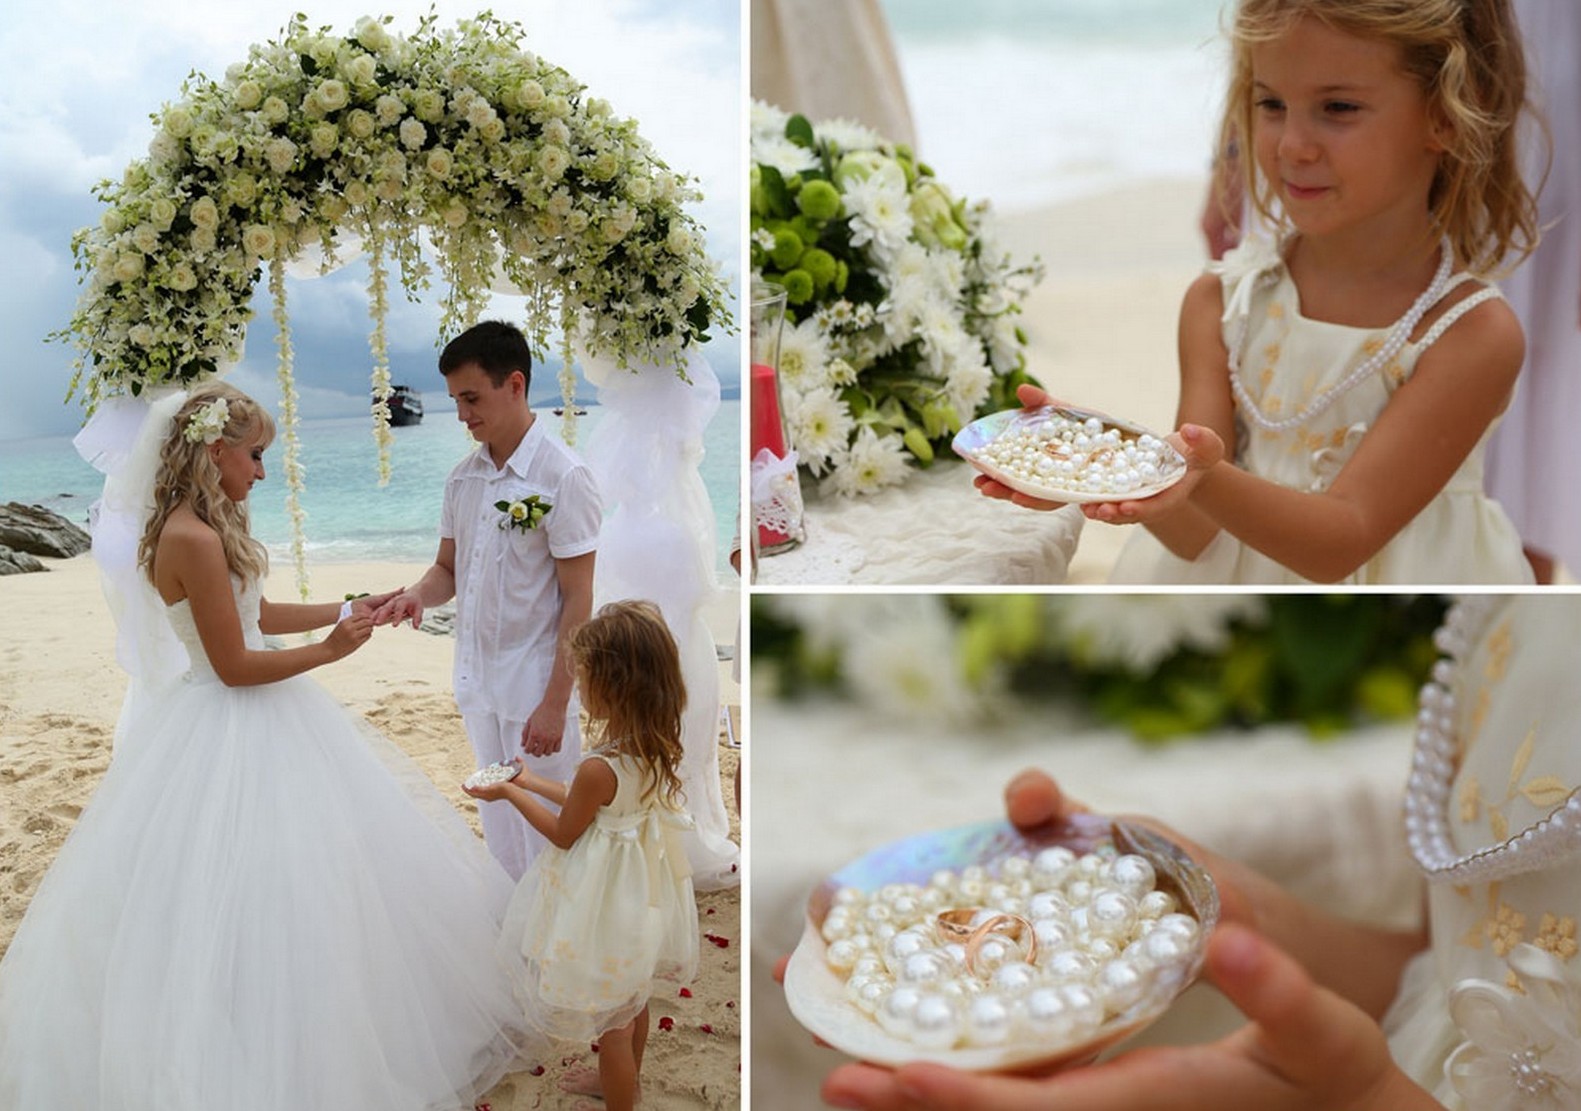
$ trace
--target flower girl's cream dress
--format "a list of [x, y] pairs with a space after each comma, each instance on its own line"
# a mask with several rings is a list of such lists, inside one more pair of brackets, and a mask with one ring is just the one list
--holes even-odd
[[[1269, 422], [1287, 421], [1309, 408], [1322, 393], [1338, 386], [1383, 345], [1392, 329], [1359, 328], [1303, 317], [1298, 291], [1276, 245], [1254, 237], [1213, 267], [1222, 277], [1225, 306], [1224, 337], [1250, 400]], [[1533, 581], [1518, 534], [1501, 507], [1483, 494], [1484, 436], [1445, 486], [1398, 534], [1343, 582], [1362, 584], [1515, 584]], [[1453, 305], [1417, 342], [1406, 342], [1395, 357], [1338, 394], [1331, 403], [1290, 428], [1270, 429], [1258, 423], [1239, 400], [1236, 405], [1236, 463], [1248, 472], [1295, 490], [1326, 491], [1399, 387], [1409, 379], [1421, 354], [1465, 311], [1496, 292], [1489, 287]], [[1263, 584], [1308, 581], [1222, 530], [1193, 561], [1174, 556], [1144, 528], [1136, 528], [1123, 549], [1110, 580], [1119, 583]], [[1449, 279], [1449, 289], [1470, 278], [1464, 272]]]
[[1423, 695], [1415, 762], [1407, 796], [1407, 828], [1413, 853], [1429, 879], [1432, 947], [1410, 966], [1385, 1024], [1397, 1062], [1450, 1108], [1478, 1111], [1581, 1109], [1581, 971], [1577, 927], [1581, 909], [1581, 684], [1576, 681], [1577, 629], [1581, 627], [1581, 598], [1523, 596], [1472, 598], [1453, 609], [1438, 639], [1450, 654]]
[[654, 793], [644, 799], [645, 775], [638, 761], [607, 748], [586, 758], [604, 760], [617, 775], [617, 793], [570, 848], [547, 847], [537, 856], [518, 885], [507, 912], [500, 948], [519, 976], [529, 1030], [547, 1041], [587, 1043], [637, 1017], [657, 986], [690, 982], [698, 963], [698, 925], [690, 869], [680, 833], [691, 826], [691, 817], [664, 804]]
[[[257, 686], [224, 686], [207, 660], [187, 601], [168, 607], [168, 617], [192, 664], [188, 675], [123, 717], [112, 764], [36, 893], [0, 967], [0, 1106], [10, 1111], [406, 1111], [470, 1107], [513, 1063], [520, 1032], [519, 1008], [494, 950], [511, 883], [456, 811], [408, 758], [304, 675]], [[258, 590], [236, 589], [246, 646], [262, 650]]]

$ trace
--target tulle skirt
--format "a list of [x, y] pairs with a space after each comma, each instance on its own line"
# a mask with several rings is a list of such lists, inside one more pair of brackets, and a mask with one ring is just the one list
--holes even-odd
[[520, 1009], [495, 947], [511, 884], [461, 818], [412, 762], [305, 676], [274, 684], [245, 688], [189, 681], [126, 721], [106, 776], [43, 881], [0, 967], [0, 1106], [10, 1111], [322, 1111], [466, 1108], [518, 1061]]

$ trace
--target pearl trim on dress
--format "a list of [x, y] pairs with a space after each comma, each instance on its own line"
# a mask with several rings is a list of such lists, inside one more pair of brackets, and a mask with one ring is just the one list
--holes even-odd
[[1496, 608], [1506, 600], [1498, 595], [1463, 598], [1451, 608], [1435, 637], [1435, 644], [1447, 656], [1434, 666], [1432, 680], [1424, 685], [1420, 694], [1413, 765], [1405, 800], [1405, 822], [1409, 847], [1420, 868], [1432, 882], [1479, 885], [1546, 868], [1581, 855], [1581, 792], [1573, 792], [1566, 802], [1547, 817], [1501, 843], [1463, 855], [1455, 850], [1449, 828], [1448, 804], [1456, 768], [1456, 734], [1454, 682], [1459, 669], [1485, 632]]

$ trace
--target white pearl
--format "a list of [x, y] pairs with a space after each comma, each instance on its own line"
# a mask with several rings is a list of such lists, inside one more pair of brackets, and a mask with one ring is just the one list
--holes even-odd
[[1085, 981], [1091, 978], [1096, 969], [1096, 963], [1082, 951], [1075, 949], [1063, 949], [1053, 953], [1044, 961], [1039, 962], [1046, 975], [1052, 980], [1059, 982], [1070, 982]]
[[860, 975], [864, 976], [887, 975], [887, 966], [882, 958], [871, 953], [864, 953], [856, 962], [851, 971], [852, 976]]
[[1051, 951], [1070, 945], [1073, 939], [1072, 931], [1057, 918], [1038, 918], [1032, 920], [1034, 936], [1040, 949], [1044, 951]]
[[1138, 916], [1145, 919], [1156, 919], [1175, 910], [1177, 904], [1175, 898], [1170, 893], [1160, 890], [1153, 890], [1141, 896], [1138, 902]]
[[866, 902], [866, 895], [858, 889], [850, 886], [843, 886], [836, 891], [832, 899], [833, 906], [837, 907], [862, 904]]
[[910, 1013], [909, 1020], [911, 1039], [922, 1047], [932, 1049], [948, 1049], [959, 1039], [962, 1024], [961, 1009], [956, 1002], [947, 996], [937, 993], [925, 993], [920, 995]]
[[1087, 935], [1082, 940], [1082, 947], [1084, 952], [1096, 962], [1100, 963], [1118, 955], [1120, 948], [1116, 941], [1112, 938]]
[[909, 1036], [912, 1014], [922, 993], [918, 988], [906, 985], [898, 985], [875, 1010], [875, 1016], [886, 1032], [899, 1037]]
[[997, 934], [993, 934], [984, 938], [978, 947], [973, 964], [980, 974], [990, 974], [1008, 961], [1021, 959], [1022, 953], [1016, 943]]
[[1065, 1040], [1073, 1029], [1073, 1019], [1068, 1005], [1061, 991], [1053, 987], [1042, 987], [1031, 990], [1024, 998], [1021, 1015], [1023, 1026], [1032, 1037], [1052, 1042]]
[[1009, 961], [994, 971], [990, 981], [992, 987], [1008, 995], [1019, 995], [1039, 980], [1038, 970], [1024, 961]]
[[1026, 900], [1027, 914], [1034, 919], [1061, 918], [1068, 916], [1070, 906], [1067, 900], [1059, 893], [1055, 891], [1044, 890], [1035, 893]]
[[1088, 914], [1088, 926], [1095, 935], [1112, 939], [1128, 936], [1134, 927], [1137, 915], [1136, 901], [1129, 895], [1115, 889], [1102, 889], [1095, 893]]
[[895, 977], [898, 983], [919, 984], [933, 983], [951, 974], [947, 960], [930, 949], [912, 953], [901, 960], [895, 970]]
[[1156, 965], [1174, 965], [1184, 960], [1191, 952], [1193, 947], [1190, 942], [1169, 931], [1154, 931], [1142, 939], [1137, 944], [1148, 961]]
[[1089, 985], [1072, 983], [1061, 986], [1058, 990], [1073, 1023], [1078, 1029], [1089, 1030], [1097, 1028], [1104, 1020], [1102, 1003], [1093, 989]]
[[1171, 933], [1187, 943], [1194, 943], [1200, 934], [1200, 927], [1197, 921], [1189, 916], [1178, 913], [1170, 913], [1160, 918], [1157, 923], [1156, 929]]
[[1008, 1001], [995, 993], [983, 993], [972, 998], [966, 1006], [964, 1020], [964, 1035], [969, 1044], [987, 1046], [1002, 1044], [1009, 1039], [1015, 1022], [1015, 1010]]
[[826, 959], [829, 966], [838, 971], [851, 971], [863, 953], [849, 938], [842, 938], [829, 944], [826, 951]]
[[847, 991], [854, 1004], [866, 1014], [872, 1015], [895, 987], [893, 981], [886, 977], [869, 977], [853, 995], [850, 989], [850, 982], [848, 982]]
[[922, 951], [931, 951], [933, 947], [933, 940], [919, 928], [912, 927], [901, 931], [887, 941], [883, 948], [883, 960], [891, 973], [896, 973], [908, 958]]
[[1146, 991], [1149, 975], [1140, 968], [1121, 958], [1107, 962], [1100, 970], [1093, 982], [1093, 988], [1108, 1014], [1115, 1014], [1125, 1010], [1139, 1001]]

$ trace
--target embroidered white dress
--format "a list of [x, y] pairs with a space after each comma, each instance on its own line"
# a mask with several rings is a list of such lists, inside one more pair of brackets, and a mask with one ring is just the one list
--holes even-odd
[[[1299, 294], [1275, 245], [1253, 240], [1227, 255], [1220, 267], [1224, 284], [1226, 345], [1238, 347], [1241, 379], [1258, 409], [1272, 420], [1293, 416], [1325, 390], [1339, 384], [1362, 361], [1382, 346], [1389, 330], [1361, 328], [1309, 319], [1301, 315]], [[1373, 557], [1342, 582], [1358, 584], [1510, 584], [1532, 582], [1515, 529], [1502, 509], [1483, 493], [1484, 436], [1438, 495]], [[1299, 491], [1323, 491], [1333, 481], [1400, 385], [1409, 379], [1423, 350], [1454, 321], [1469, 298], [1453, 308], [1418, 342], [1410, 342], [1374, 376], [1358, 382], [1331, 405], [1291, 430], [1271, 431], [1236, 413], [1236, 463], [1250, 473]], [[1133, 530], [1110, 578], [1115, 583], [1298, 584], [1308, 581], [1222, 530], [1193, 561], [1176, 557], [1142, 527]]]
[[1407, 824], [1417, 862], [1428, 875], [1433, 946], [1410, 965], [1385, 1024], [1397, 1062], [1454, 1111], [1560, 1111], [1581, 1108], [1581, 959], [1577, 955], [1577, 921], [1581, 914], [1581, 758], [1581, 685], [1576, 682], [1575, 659], [1581, 599], [1527, 595], [1473, 598], [1453, 609], [1438, 639], [1450, 655], [1423, 696], [1415, 764], [1407, 795]]
[[538, 855], [518, 885], [506, 915], [500, 950], [518, 974], [529, 1030], [547, 1041], [587, 1043], [635, 1018], [658, 986], [688, 983], [695, 975], [698, 961], [698, 924], [691, 877], [681, 832], [692, 825], [689, 816], [643, 794], [644, 776], [640, 765], [630, 756], [593, 753], [586, 758], [604, 760], [617, 774], [617, 793], [569, 850], [550, 846]]
[[[192, 660], [189, 675], [127, 715], [115, 758], [34, 896], [0, 967], [0, 1106], [10, 1111], [338, 1111], [356, 1107], [412, 1111], [469, 1107], [512, 1066], [521, 1037], [519, 1008], [495, 948], [511, 884], [457, 812], [406, 756], [305, 676], [245, 688], [224, 686], [207, 661], [187, 602], [168, 607], [169, 620]], [[236, 599], [248, 648], [263, 649], [257, 590], [249, 587]]]

